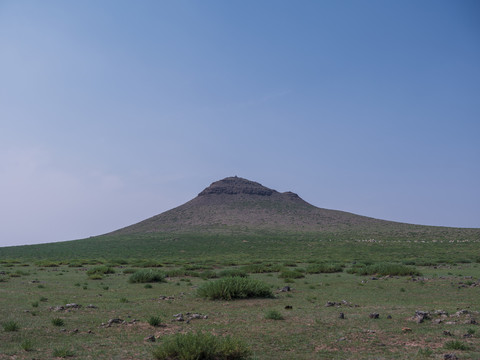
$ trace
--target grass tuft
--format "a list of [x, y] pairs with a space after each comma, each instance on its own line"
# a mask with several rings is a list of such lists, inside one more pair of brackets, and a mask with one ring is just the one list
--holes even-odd
[[71, 350], [67, 348], [63, 347], [64, 348], [55, 348], [52, 353], [53, 357], [58, 357], [63, 358], [72, 357], [74, 356], [74, 352]]
[[228, 277], [213, 281], [209, 281], [200, 286], [197, 291], [198, 296], [210, 299], [211, 300], [227, 300], [251, 298], [272, 298], [273, 294], [267, 284], [254, 279], [238, 277]]
[[28, 352], [29, 351], [33, 351], [34, 349], [34, 344], [32, 340], [30, 339], [26, 339], [22, 341], [21, 345], [20, 345], [23, 350]]
[[247, 359], [250, 355], [250, 350], [242, 343], [230, 337], [218, 337], [210, 334], [200, 333], [188, 333], [186, 334], [179, 334], [168, 337], [164, 343], [153, 351], [154, 358], [158, 360], [190, 360], [194, 359], [231, 360], [240, 360]]
[[270, 310], [265, 313], [265, 319], [274, 320], [284, 320], [284, 318], [282, 314], [279, 311], [275, 310]]
[[342, 265], [336, 264], [329, 264], [319, 263], [317, 264], [311, 264], [307, 266], [306, 271], [307, 274], [332, 273], [341, 272], [343, 272], [343, 268]]
[[469, 347], [465, 344], [458, 340], [450, 340], [452, 341], [448, 341], [444, 344], [444, 348], [446, 349], [453, 350], [469, 350]]
[[360, 275], [371, 275], [388, 276], [386, 275], [395, 276], [418, 276], [422, 274], [414, 267], [400, 264], [388, 263], [379, 263], [377, 264], [362, 266], [353, 267], [347, 270], [348, 273]]
[[65, 324], [63, 319], [59, 318], [53, 318], [51, 321], [52, 325], [57, 326], [64, 326]]
[[145, 270], [139, 270], [134, 273], [130, 276], [129, 281], [131, 283], [140, 283], [161, 282], [165, 282], [165, 273], [155, 270], [147, 269], [143, 269]]
[[160, 317], [156, 316], [151, 316], [148, 321], [148, 323], [152, 326], [157, 327], [161, 325], [161, 321]]
[[12, 320], [4, 323], [3, 324], [4, 331], [9, 332], [11, 332], [18, 331], [20, 328], [17, 322], [16, 322]]

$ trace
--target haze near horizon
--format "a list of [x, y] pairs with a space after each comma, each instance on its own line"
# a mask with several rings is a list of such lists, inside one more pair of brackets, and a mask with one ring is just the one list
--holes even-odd
[[416, 224], [480, 228], [480, 101], [480, 6], [476, 1], [334, 2], [303, 2], [269, 1], [255, 2], [189, 1], [175, 2], [81, 1], [0, 1], [0, 246], [71, 240], [101, 234], [127, 226], [185, 203], [213, 182], [234, 174], [282, 192], [291, 190], [316, 207], [341, 210], [376, 218]]

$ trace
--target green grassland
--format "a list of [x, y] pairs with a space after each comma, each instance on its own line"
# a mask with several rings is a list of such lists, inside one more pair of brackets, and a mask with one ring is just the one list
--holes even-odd
[[[251, 359], [443, 359], [444, 354], [455, 353], [459, 359], [480, 359], [480, 317], [480, 256], [478, 239], [448, 239], [413, 240], [376, 239], [347, 236], [335, 239], [332, 234], [311, 236], [307, 234], [261, 235], [157, 235], [107, 236], [78, 241], [22, 247], [0, 248], [0, 359], [50, 359], [54, 358], [91, 359], [154, 359], [154, 353], [175, 334], [206, 333], [240, 340], [249, 350]], [[213, 300], [199, 292], [223, 274], [243, 276], [266, 285], [273, 295], [229, 300]], [[430, 311], [430, 317], [419, 323], [413, 319], [417, 310]], [[444, 310], [448, 315], [435, 315], [434, 310]], [[73, 303], [82, 306], [57, 309]], [[175, 316], [182, 313], [184, 321], [177, 321]], [[379, 313], [379, 319], [370, 318], [371, 313]], [[151, 334], [156, 342], [143, 340]], [[292, 291], [279, 291], [288, 285]], [[113, 319], [122, 319], [120, 323], [108, 322]]]

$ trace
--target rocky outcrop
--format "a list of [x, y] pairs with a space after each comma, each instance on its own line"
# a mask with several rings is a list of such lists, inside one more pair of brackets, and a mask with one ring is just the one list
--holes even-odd
[[275, 193], [277, 193], [276, 191], [263, 186], [261, 184], [241, 178], [237, 177], [227, 177], [227, 178], [217, 181], [213, 183], [208, 187], [198, 194], [198, 196], [215, 195], [225, 194], [230, 195], [246, 194], [247, 195], [270, 196]]

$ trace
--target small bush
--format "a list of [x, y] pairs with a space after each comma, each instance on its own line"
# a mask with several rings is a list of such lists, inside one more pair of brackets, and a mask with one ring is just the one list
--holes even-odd
[[161, 325], [161, 321], [160, 317], [156, 316], [151, 316], [148, 321], [148, 323], [152, 326], [156, 327]]
[[48, 301], [48, 298], [44, 297], [40, 297], [39, 301], [44, 302]]
[[219, 273], [219, 277], [235, 277], [233, 276], [240, 277], [248, 277], [248, 275], [245, 270], [239, 269], [226, 269], [228, 270], [224, 270]]
[[128, 303], [129, 302], [127, 298], [123, 297], [118, 300], [122, 303]]
[[63, 319], [59, 318], [53, 318], [51, 321], [52, 325], [57, 326], [64, 326], [64, 324], [65, 324]]
[[168, 337], [164, 343], [153, 351], [154, 359], [163, 360], [183, 360], [202, 359], [207, 360], [211, 359], [220, 360], [240, 360], [247, 359], [251, 353], [249, 349], [242, 343], [230, 337], [217, 337], [211, 334], [197, 333], [198, 334], [189, 333], [187, 334], [177, 334]]
[[3, 324], [4, 331], [9, 332], [11, 332], [18, 331], [20, 328], [16, 321], [11, 320], [13, 321], [8, 321], [4, 323]]
[[91, 279], [93, 277], [91, 276], [96, 276], [100, 275], [100, 277], [103, 275], [107, 274], [111, 274], [115, 273], [115, 270], [111, 267], [103, 265], [99, 266], [96, 266], [92, 268], [87, 271], [87, 275], [89, 275]]
[[359, 275], [376, 275], [385, 276], [389, 275], [394, 276], [417, 276], [422, 275], [416, 268], [399, 264], [380, 263], [371, 265], [354, 267], [351, 268], [346, 272]]
[[29, 339], [26, 339], [22, 341], [21, 345], [20, 345], [23, 350], [29, 352], [27, 351], [32, 351], [34, 350], [34, 346], [33, 341]]
[[329, 273], [343, 272], [343, 268], [341, 265], [337, 264], [310, 264], [306, 269], [306, 273], [310, 274]]
[[279, 274], [279, 278], [290, 279], [295, 279], [304, 278], [305, 276], [304, 274], [296, 270], [284, 270]]
[[152, 287], [152, 285], [148, 283], [144, 285], [144, 288], [147, 289], [151, 289]]
[[250, 273], [267, 273], [278, 272], [282, 270], [283, 266], [276, 264], [249, 264], [251, 265], [247, 265], [242, 268], [245, 272]]
[[218, 276], [216, 272], [212, 270], [207, 270], [200, 273], [200, 278], [204, 279], [205, 280], [209, 279], [218, 278]]
[[238, 277], [229, 277], [207, 282], [198, 288], [197, 293], [200, 297], [204, 297], [213, 300], [226, 300], [250, 298], [270, 298], [274, 296], [267, 284], [254, 279]]
[[132, 274], [136, 272], [138, 270], [131, 268], [126, 268], [128, 269], [124, 269], [123, 272], [125, 274]]
[[276, 310], [268, 310], [265, 315], [265, 319], [276, 320], [284, 320], [284, 318], [280, 312]]
[[93, 275], [89, 275], [89, 279], [94, 280], [102, 280], [103, 278], [104, 277], [100, 274], [91, 274]]
[[72, 357], [74, 356], [74, 352], [67, 348], [55, 348], [52, 353], [53, 357], [58, 357], [63, 358]]
[[39, 306], [39, 302], [37, 301], [35, 301], [31, 303], [32, 307], [37, 308]]
[[444, 344], [444, 348], [446, 349], [453, 350], [469, 350], [469, 347], [465, 344], [460, 341], [456, 340], [450, 340], [452, 341], [448, 341]]
[[137, 271], [130, 276], [129, 281], [131, 283], [141, 283], [160, 282], [164, 282], [165, 280], [165, 273], [159, 271], [148, 269], [144, 269], [146, 270], [141, 270]]

